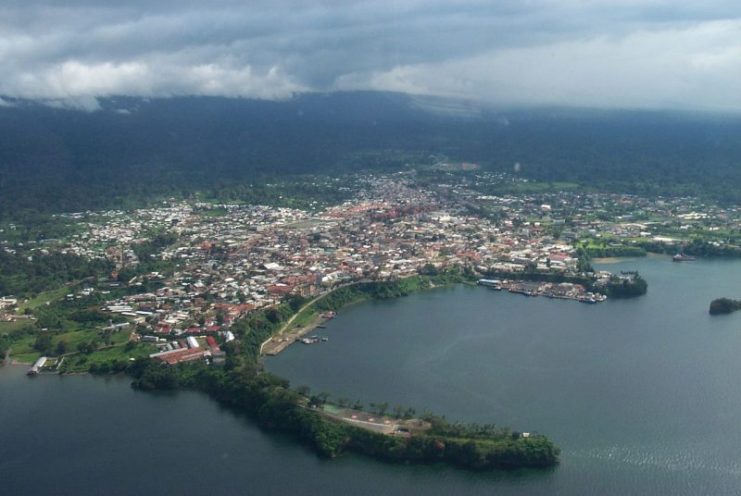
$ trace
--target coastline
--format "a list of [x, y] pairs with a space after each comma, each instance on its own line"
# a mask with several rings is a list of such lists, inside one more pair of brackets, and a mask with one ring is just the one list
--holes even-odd
[[321, 315], [316, 315], [311, 322], [294, 330], [281, 332], [266, 340], [261, 347], [260, 354], [263, 356], [275, 356], [299, 340], [304, 336], [313, 331], [321, 325], [329, 320], [329, 319]]
[[[417, 274], [413, 274], [395, 281], [382, 281], [378, 282], [368, 281], [356, 282], [339, 286], [313, 299], [296, 312], [280, 331], [275, 333], [261, 344], [259, 355], [262, 357], [267, 356], [275, 356], [332, 318], [324, 315], [320, 309], [316, 309], [315, 306], [342, 289], [362, 287], [366, 285], [396, 283], [413, 279], [425, 284], [421, 284], [410, 291], [392, 297], [406, 296], [415, 292], [437, 289], [456, 284], [469, 284], [474, 287], [475, 284], [464, 279], [449, 281], [434, 281], [435, 276], [428, 276]], [[333, 306], [325, 311], [336, 312], [351, 305], [365, 301], [377, 298], [360, 290], [355, 298], [338, 306]], [[313, 310], [318, 312], [311, 321], [296, 329], [289, 331], [292, 321], [305, 311]]]
[[[546, 469], [558, 464], [560, 451], [545, 435], [512, 433], [509, 429], [467, 424], [451, 424], [443, 418], [427, 414], [420, 417], [393, 418], [380, 411], [348, 410], [339, 415], [327, 415], [336, 408], [320, 395], [311, 396], [292, 389], [285, 379], [264, 372], [259, 363], [261, 358], [260, 333], [285, 332], [300, 316], [310, 319], [289, 335], [309, 332], [324, 321], [327, 313], [364, 300], [396, 298], [417, 292], [466, 282], [463, 273], [450, 273], [433, 276], [421, 275], [393, 281], [360, 283], [337, 288], [310, 301], [293, 314], [284, 313], [274, 327], [252, 328], [253, 321], [242, 321], [243, 351], [231, 358], [235, 361], [228, 367], [209, 367], [202, 363], [181, 367], [169, 367], [147, 359], [133, 361], [126, 370], [134, 388], [145, 391], [188, 390], [201, 391], [222, 405], [250, 416], [264, 429], [288, 434], [323, 457], [334, 458], [344, 452], [349, 451], [387, 462], [406, 464], [442, 464], [474, 471], [526, 468]], [[265, 321], [264, 316], [256, 315], [255, 319]]]
[[615, 264], [621, 263], [638, 259], [649, 258], [667, 259], [671, 259], [671, 256], [667, 254], [652, 252], [647, 252], [647, 254], [642, 256], [626, 256], [604, 257], [594, 257], [591, 261], [596, 264], [610, 265]]

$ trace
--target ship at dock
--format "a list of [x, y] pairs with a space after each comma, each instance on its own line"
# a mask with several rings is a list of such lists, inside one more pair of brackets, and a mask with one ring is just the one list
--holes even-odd
[[588, 291], [583, 285], [565, 282], [559, 283], [507, 280], [485, 279], [479, 279], [478, 284], [485, 287], [498, 290], [505, 290], [510, 293], [533, 297], [541, 296], [556, 299], [574, 300], [579, 302], [591, 304], [602, 302], [606, 300], [607, 296], [601, 293]]
[[502, 288], [502, 283], [500, 280], [496, 279], [479, 279], [477, 283], [479, 285], [487, 287], [491, 289], [497, 290], [501, 290]]

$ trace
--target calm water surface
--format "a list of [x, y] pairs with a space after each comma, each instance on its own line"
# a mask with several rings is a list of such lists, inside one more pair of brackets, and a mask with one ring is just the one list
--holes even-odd
[[649, 294], [642, 298], [591, 305], [521, 296], [462, 286], [435, 290], [392, 301], [366, 302], [346, 309], [320, 333], [331, 340], [312, 346], [297, 345], [267, 362], [268, 369], [300, 385], [369, 404], [382, 401], [437, 412], [461, 421], [494, 422], [517, 430], [545, 432], [563, 448], [562, 464], [552, 471], [476, 474], [449, 469], [385, 465], [352, 455], [326, 462], [281, 436], [262, 433], [251, 422], [222, 409], [202, 395], [191, 393], [164, 395], [134, 392], [124, 379], [38, 377], [28, 380], [19, 368], [0, 369], [0, 482], [9, 494], [124, 494], [157, 492], [167, 494], [481, 494], [739, 494], [741, 484], [741, 313], [712, 318], [706, 312], [710, 300], [720, 296], [741, 297], [741, 261], [703, 261], [677, 264], [664, 256], [610, 264], [610, 270], [637, 269], [649, 280]]

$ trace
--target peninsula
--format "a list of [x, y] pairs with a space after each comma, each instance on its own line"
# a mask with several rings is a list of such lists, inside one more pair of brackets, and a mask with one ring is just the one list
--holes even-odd
[[[591, 256], [634, 253], [624, 247], [641, 245], [646, 251], [679, 250], [693, 253], [693, 240], [670, 240], [686, 230], [675, 230], [677, 222], [705, 235], [736, 230], [739, 220], [735, 212], [705, 205], [710, 217], [685, 214], [701, 207], [697, 199], [654, 201], [627, 195], [557, 191], [506, 174], [476, 169], [454, 173], [422, 166], [401, 172], [314, 178], [298, 204], [295, 194], [288, 203], [284, 194], [297, 186], [281, 183], [270, 186], [276, 192], [265, 205], [198, 199], [170, 199], [152, 208], [69, 213], [52, 216], [55, 238], [14, 223], [3, 224], [3, 249], [0, 253], [0, 351], [11, 350], [10, 359], [36, 366], [38, 373], [130, 373], [138, 389], [192, 388], [205, 392], [224, 404], [254, 416], [263, 426], [289, 432], [328, 457], [349, 450], [399, 462], [444, 462], [475, 469], [548, 466], [558, 462], [558, 449], [544, 436], [482, 426], [454, 427], [431, 415], [417, 416], [404, 409], [398, 414], [329, 402], [326, 397], [292, 389], [287, 382], [264, 372], [260, 356], [279, 352], [346, 305], [363, 299], [392, 298], [444, 284], [490, 282], [492, 287], [523, 294], [590, 303], [645, 294], [648, 283], [636, 272], [613, 273], [591, 267]], [[640, 223], [626, 217], [638, 207], [655, 221]], [[730, 239], [724, 250], [736, 250], [735, 238]]]
[[417, 418], [413, 409], [398, 407], [391, 413], [386, 405], [375, 405], [372, 411], [366, 411], [361, 404], [331, 403], [326, 393], [312, 395], [306, 388], [291, 389], [287, 381], [263, 370], [260, 355], [264, 342], [295, 320], [295, 316], [314, 307], [326, 311], [363, 299], [379, 299], [403, 296], [412, 292], [437, 285], [465, 280], [465, 274], [447, 273], [435, 277], [418, 276], [396, 281], [368, 283], [341, 288], [293, 313], [288, 304], [278, 305], [277, 313], [269, 314], [270, 310], [259, 311], [233, 325], [235, 332], [244, 336], [243, 330], [247, 328], [254, 330], [238, 344], [226, 346], [228, 353], [224, 367], [212, 367], [201, 361], [170, 366], [155, 360], [139, 359], [125, 370], [134, 378], [132, 386], [144, 390], [161, 390], [187, 388], [203, 391], [222, 404], [253, 417], [263, 428], [288, 433], [323, 456], [335, 457], [346, 450], [395, 463], [442, 463], [473, 470], [549, 467], [558, 463], [560, 451], [547, 437], [533, 433], [513, 431], [493, 425], [472, 425], [451, 424], [443, 418], [428, 413]]

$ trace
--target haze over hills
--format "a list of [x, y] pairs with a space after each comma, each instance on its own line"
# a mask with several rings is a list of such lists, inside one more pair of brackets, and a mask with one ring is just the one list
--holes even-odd
[[51, 107], [29, 101], [6, 99], [10, 104], [0, 107], [0, 216], [11, 217], [23, 210], [66, 211], [123, 205], [125, 200], [163, 194], [186, 194], [198, 190], [259, 182], [284, 174], [341, 173], [361, 169], [398, 169], [409, 163], [430, 163], [432, 155], [445, 155], [451, 160], [471, 161], [496, 170], [511, 171], [517, 161], [524, 176], [546, 181], [574, 181], [629, 193], [710, 195], [722, 201], [738, 201], [741, 194], [733, 185], [741, 183], [741, 117], [649, 111], [592, 111], [560, 109], [497, 110], [466, 102], [379, 92], [349, 92], [324, 94], [308, 93], [283, 101], [198, 97], [147, 99], [127, 97], [100, 99], [101, 110], [90, 112]]

